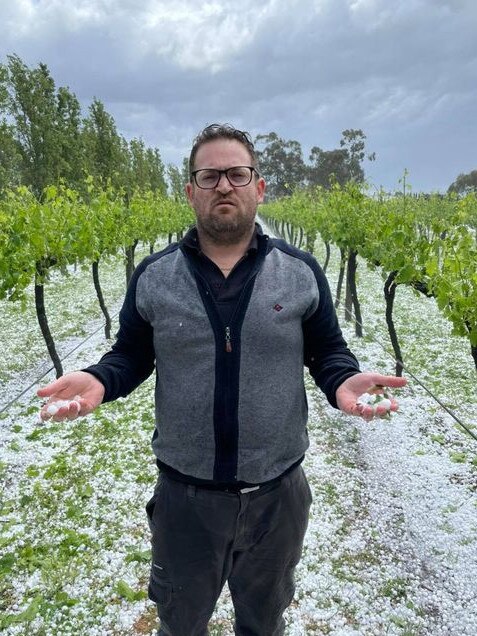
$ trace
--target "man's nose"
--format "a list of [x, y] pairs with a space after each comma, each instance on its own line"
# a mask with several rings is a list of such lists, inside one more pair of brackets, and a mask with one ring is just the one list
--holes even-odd
[[229, 192], [233, 189], [225, 173], [220, 174], [219, 182], [217, 184], [216, 189], [222, 193]]

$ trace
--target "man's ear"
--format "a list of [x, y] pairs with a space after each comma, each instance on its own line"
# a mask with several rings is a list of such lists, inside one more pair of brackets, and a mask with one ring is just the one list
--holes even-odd
[[265, 180], [261, 177], [257, 180], [256, 188], [257, 186], [257, 201], [258, 203], [262, 203], [264, 199], [266, 188], [266, 184]]
[[193, 187], [192, 182], [191, 184], [190, 182], [185, 185], [185, 190], [188, 201], [190, 205], [192, 205]]

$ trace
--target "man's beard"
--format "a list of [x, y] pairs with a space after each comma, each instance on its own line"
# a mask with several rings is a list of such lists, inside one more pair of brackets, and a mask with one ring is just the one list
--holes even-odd
[[230, 245], [237, 244], [245, 238], [250, 237], [253, 232], [255, 222], [255, 218], [236, 216], [232, 219], [225, 217], [215, 216], [211, 216], [205, 219], [197, 219], [197, 225], [200, 231], [204, 233], [212, 242], [218, 245]]

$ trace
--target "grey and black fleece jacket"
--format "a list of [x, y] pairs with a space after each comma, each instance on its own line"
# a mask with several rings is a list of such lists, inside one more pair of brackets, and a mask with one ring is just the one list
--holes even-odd
[[181, 241], [141, 261], [132, 278], [120, 315], [120, 326], [115, 344], [99, 363], [86, 369], [105, 385], [104, 403], [129, 394], [156, 369], [155, 404], [156, 425], [152, 445], [159, 463], [194, 479], [227, 484], [242, 482], [257, 484], [276, 478], [300, 460], [309, 445], [307, 430], [307, 405], [304, 383], [304, 364], [332, 405], [336, 407], [335, 391], [345, 379], [359, 372], [357, 360], [347, 347], [338, 323], [327, 281], [321, 268], [312, 256], [280, 240], [257, 234], [258, 246], [257, 257], [228, 325], [223, 324], [212, 292]]

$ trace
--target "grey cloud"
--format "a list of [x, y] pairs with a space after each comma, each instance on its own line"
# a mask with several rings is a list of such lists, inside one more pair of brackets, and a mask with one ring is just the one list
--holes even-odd
[[45, 60], [59, 85], [69, 84], [86, 107], [96, 95], [115, 117], [119, 130], [127, 136], [142, 136], [150, 145], [158, 145], [165, 161], [180, 163], [198, 129], [213, 121], [229, 121], [254, 133], [276, 131], [283, 137], [300, 141], [306, 157], [312, 145], [336, 148], [343, 128], [362, 127], [367, 134], [370, 149], [377, 152], [377, 160], [368, 171], [376, 183], [395, 185], [404, 167], [410, 169], [416, 189], [446, 188], [459, 172], [476, 168], [472, 153], [477, 141], [471, 105], [477, 102], [476, 74], [477, 70], [477, 4], [469, 0], [319, 0], [260, 3], [244, 0], [239, 6], [221, 2], [198, 3], [184, 0], [173, 2], [96, 1], [77, 0], [74, 8], [57, 0], [43, 0], [35, 4], [25, 0], [0, 7], [0, 53], [17, 52], [29, 65]]

